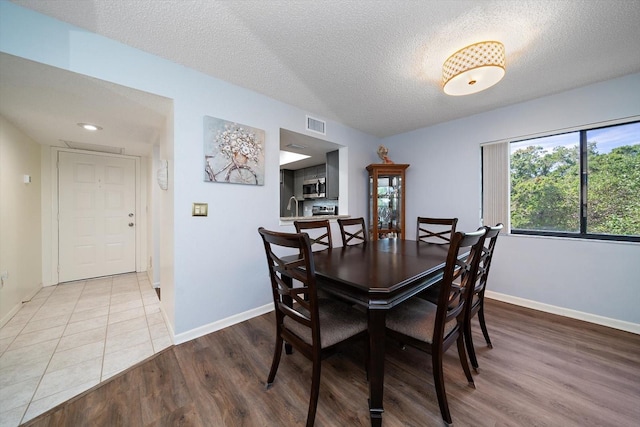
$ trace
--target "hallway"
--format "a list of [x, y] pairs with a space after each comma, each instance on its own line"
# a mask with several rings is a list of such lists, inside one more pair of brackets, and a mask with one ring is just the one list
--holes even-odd
[[121, 275], [71, 282], [43, 288], [29, 301], [25, 303], [13, 318], [0, 329], [0, 427], [13, 427], [25, 422], [173, 344], [159, 306], [160, 302], [145, 273], [130, 273]]

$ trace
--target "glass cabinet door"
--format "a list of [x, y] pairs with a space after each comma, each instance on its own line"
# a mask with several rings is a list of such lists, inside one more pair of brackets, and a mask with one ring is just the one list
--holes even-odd
[[404, 239], [404, 209], [405, 205], [404, 198], [404, 190], [405, 170], [410, 165], [382, 164], [372, 164], [367, 167], [369, 174], [369, 233], [371, 241], [383, 238], [399, 238]]

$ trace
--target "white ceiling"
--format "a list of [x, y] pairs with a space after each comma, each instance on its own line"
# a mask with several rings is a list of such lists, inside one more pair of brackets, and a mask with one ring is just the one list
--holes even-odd
[[[56, 18], [301, 108], [316, 117], [335, 120], [378, 137], [384, 137], [612, 78], [640, 71], [640, 0], [531, 0], [527, 1], [341, 0], [304, 1], [286, 0], [227, 1], [183, 0], [83, 0], [12, 0], [17, 4]], [[440, 82], [442, 64], [450, 54], [466, 45], [483, 40], [499, 40], [505, 44], [507, 57], [507, 74], [501, 82], [486, 91], [463, 97], [451, 97], [442, 93]]]

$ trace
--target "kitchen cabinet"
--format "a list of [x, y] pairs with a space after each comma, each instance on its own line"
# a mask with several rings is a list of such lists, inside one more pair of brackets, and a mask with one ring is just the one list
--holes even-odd
[[319, 165], [308, 167], [304, 169], [304, 180], [309, 180], [321, 178], [325, 178], [326, 176], [326, 164], [323, 164]]
[[326, 198], [331, 199], [339, 199], [339, 151], [335, 150], [326, 154]]
[[368, 217], [369, 235], [371, 240], [390, 237], [404, 239], [405, 235], [405, 172], [409, 164], [371, 164], [366, 167], [369, 174], [369, 213]]
[[[294, 173], [293, 174], [292, 190], [285, 194], [287, 199], [293, 195], [300, 201], [304, 200], [303, 189], [303, 184], [305, 180], [314, 180], [322, 178], [327, 178], [327, 170], [330, 166], [324, 163], [322, 164], [313, 166], [288, 172]], [[335, 195], [330, 197], [328, 195], [325, 197], [336, 199], [338, 198], [339, 185], [337, 180], [338, 178], [338, 163], [337, 156], [338, 152], [336, 149], [335, 154], [335, 162], [333, 159], [332, 161], [334, 165], [331, 173], [333, 174], [335, 181], [332, 187], [332, 191], [335, 191]], [[327, 159], [330, 157], [328, 152]]]
[[296, 199], [301, 200], [304, 198], [303, 193], [304, 171], [304, 169], [299, 169], [294, 171], [294, 188], [293, 195], [295, 195]]
[[304, 181], [309, 180], [317, 178], [317, 168], [318, 167], [314, 166], [312, 167], [308, 167], [303, 169], [304, 177]]
[[291, 211], [286, 210], [290, 198], [294, 193], [294, 171], [281, 169], [280, 172], [280, 217], [284, 217], [291, 216]]

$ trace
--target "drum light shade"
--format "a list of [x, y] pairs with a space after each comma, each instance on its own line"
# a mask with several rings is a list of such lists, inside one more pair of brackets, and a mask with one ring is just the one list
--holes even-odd
[[446, 94], [454, 96], [466, 95], [476, 93], [486, 89], [498, 83], [503, 77], [505, 73], [505, 49], [502, 43], [495, 41], [484, 41], [466, 47], [456, 52], [447, 59], [443, 66], [443, 89]]

